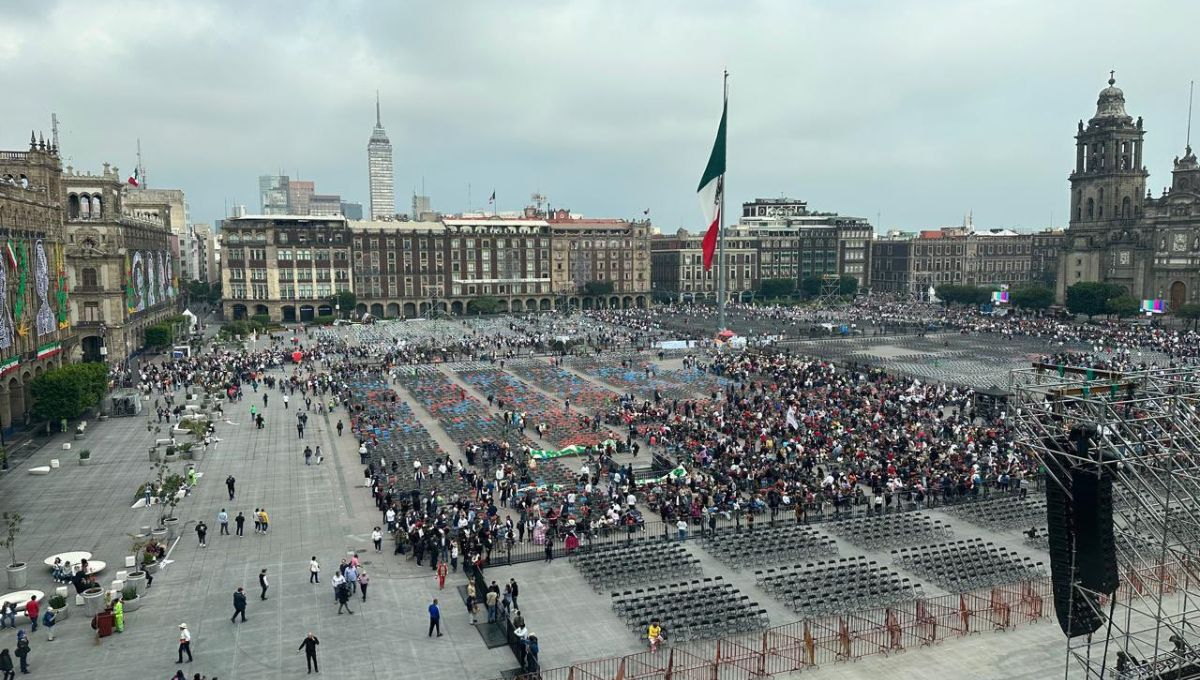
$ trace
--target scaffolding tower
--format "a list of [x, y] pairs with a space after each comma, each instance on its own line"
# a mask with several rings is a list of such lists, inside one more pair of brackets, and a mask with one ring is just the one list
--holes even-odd
[[[1070, 584], [1070, 615], [1103, 623], [1092, 633], [1066, 638], [1064, 678], [1181, 677], [1181, 669], [1200, 660], [1195, 649], [1200, 618], [1200, 551], [1200, 367], [1121, 371], [1034, 363], [1032, 368], [1013, 371], [1008, 412], [1021, 453], [1036, 459], [1047, 474], [1047, 483], [1064, 490], [1070, 502], [1071, 473], [1112, 476], [1112, 522], [1119, 586], [1111, 594], [1090, 590], [1075, 580]], [[1069, 555], [1074, 570], [1077, 554]], [[1128, 675], [1116, 671], [1120, 662]]]

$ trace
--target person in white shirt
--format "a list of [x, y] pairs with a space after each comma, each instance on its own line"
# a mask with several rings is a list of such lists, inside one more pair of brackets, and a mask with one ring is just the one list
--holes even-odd
[[332, 581], [333, 591], [335, 598], [335, 603], [337, 600], [337, 595], [339, 587], [345, 583], [345, 579], [339, 571], [334, 574]]
[[315, 556], [313, 556], [310, 561], [309, 567], [310, 573], [310, 583], [320, 583], [319, 578], [320, 566]]
[[382, 540], [383, 535], [379, 527], [375, 527], [372, 532], [372, 539], [375, 549], [378, 554], [382, 552], [381, 548]]

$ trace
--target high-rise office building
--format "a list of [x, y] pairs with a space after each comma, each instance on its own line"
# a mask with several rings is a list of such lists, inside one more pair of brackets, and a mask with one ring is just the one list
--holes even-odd
[[363, 208], [362, 203], [342, 201], [340, 206], [341, 214], [349, 220], [363, 220]]
[[315, 192], [315, 181], [292, 180], [288, 182], [287, 195], [287, 214], [294, 215], [309, 215], [311, 211], [311, 199]]
[[259, 180], [259, 187], [261, 214], [266, 215], [283, 215], [288, 213], [288, 195], [289, 177], [281, 175], [260, 175]]
[[336, 216], [342, 214], [341, 207], [342, 203], [340, 195], [320, 194], [313, 194], [310, 198], [309, 206], [310, 210], [308, 214], [315, 216]]
[[393, 219], [395, 214], [393, 163], [392, 147], [381, 122], [380, 105], [377, 94], [377, 121], [368, 144], [368, 159], [370, 202], [370, 218], [376, 220]]

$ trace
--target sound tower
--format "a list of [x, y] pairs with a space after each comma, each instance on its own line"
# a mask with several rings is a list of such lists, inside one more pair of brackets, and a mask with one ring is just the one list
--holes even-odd
[[1073, 516], [1075, 520], [1075, 540], [1076, 560], [1079, 582], [1084, 588], [1112, 595], [1119, 583], [1115, 544], [1113, 533], [1113, 478], [1105, 466], [1075, 467], [1071, 472], [1073, 496]]
[[1075, 444], [1066, 438], [1043, 440], [1046, 455], [1044, 461], [1050, 478], [1046, 485], [1047, 515], [1047, 533], [1049, 546], [1052, 588], [1056, 617], [1062, 630], [1067, 637], [1075, 637], [1095, 632], [1104, 624], [1104, 617], [1098, 613], [1099, 604], [1097, 595], [1074, 588], [1079, 579], [1080, 560], [1076, 559], [1076, 509], [1069, 496], [1073, 482], [1072, 465], [1064, 452]]

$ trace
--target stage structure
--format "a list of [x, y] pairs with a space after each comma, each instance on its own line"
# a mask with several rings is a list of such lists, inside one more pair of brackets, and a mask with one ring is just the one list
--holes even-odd
[[1038, 462], [1047, 474], [1047, 518], [1055, 612], [1066, 639], [1064, 678], [1193, 678], [1200, 661], [1196, 646], [1200, 636], [1200, 395], [1200, 367], [1123, 371], [1035, 363], [1031, 368], [1013, 371], [1007, 413], [1014, 427], [1020, 452]]

